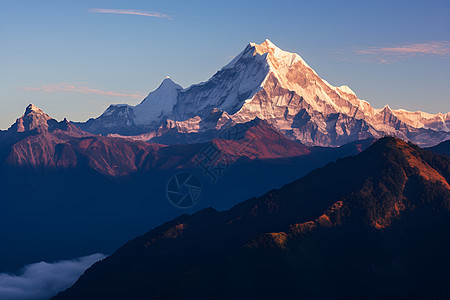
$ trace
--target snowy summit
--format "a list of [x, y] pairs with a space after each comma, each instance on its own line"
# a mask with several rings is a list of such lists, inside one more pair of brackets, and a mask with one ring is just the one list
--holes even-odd
[[[237, 123], [248, 122], [257, 118], [264, 120], [291, 139], [296, 139], [307, 145], [330, 146], [337, 146], [360, 139], [390, 135], [414, 142], [422, 146], [430, 146], [450, 138], [450, 114], [431, 114], [386, 108], [376, 110], [366, 101], [362, 100], [346, 85], [335, 87], [320, 77], [298, 54], [284, 51], [267, 39], [262, 44], [250, 43], [228, 64], [221, 69], [207, 81], [184, 89], [167, 76], [156, 90], [152, 92], [137, 106], [121, 105], [112, 105], [101, 116], [79, 125], [86, 131], [103, 134], [114, 133], [125, 135], [138, 135], [155, 136], [158, 129], [169, 124], [181, 134], [188, 132], [200, 132], [220, 127], [226, 120]], [[211, 118], [211, 113], [222, 112], [222, 118]]]

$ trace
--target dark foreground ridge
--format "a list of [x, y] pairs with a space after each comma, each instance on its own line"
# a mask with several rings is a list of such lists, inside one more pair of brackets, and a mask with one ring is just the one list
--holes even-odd
[[69, 289], [58, 294], [54, 299], [387, 299], [449, 299], [450, 274], [449, 240], [450, 224], [450, 158], [429, 152], [395, 138], [382, 138], [359, 155], [342, 159], [316, 170], [299, 180], [257, 198], [250, 199], [222, 213], [209, 208], [191, 216], [185, 215], [154, 229], [124, 245], [111, 256], [93, 266]]

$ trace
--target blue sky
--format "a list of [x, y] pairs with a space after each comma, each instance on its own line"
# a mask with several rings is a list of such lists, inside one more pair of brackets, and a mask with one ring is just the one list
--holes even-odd
[[433, 112], [450, 112], [450, 1], [381, 1], [284, 1], [191, 1], [187, 0], [143, 1], [95, 1], [46, 1], [0, 0], [0, 128], [5, 129], [22, 114], [27, 104], [32, 102], [57, 119], [67, 118], [76, 121], [83, 121], [99, 115], [111, 103], [137, 104], [167, 76], [185, 87], [206, 80], [241, 51], [250, 42], [261, 42], [267, 37], [282, 49], [299, 53], [318, 74], [333, 85], [347, 84], [361, 97], [378, 109], [388, 103], [393, 108]]

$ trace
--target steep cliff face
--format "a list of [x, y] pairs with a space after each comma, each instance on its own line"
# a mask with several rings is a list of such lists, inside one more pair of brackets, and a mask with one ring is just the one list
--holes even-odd
[[208, 81], [183, 89], [168, 78], [140, 104], [134, 107], [126, 105], [111, 105], [100, 117], [78, 124], [83, 130], [100, 134], [140, 135], [136, 139], [150, 140], [165, 135], [167, 127], [172, 128], [169, 137], [163, 139], [167, 143], [175, 143], [181, 140], [189, 144], [189, 139], [180, 137], [188, 133], [211, 133], [211, 128], [224, 126], [224, 119], [212, 120], [209, 115], [221, 112], [227, 121], [237, 123], [248, 122], [256, 118], [264, 120], [291, 139], [296, 139], [307, 145], [324, 146], [337, 146], [360, 139], [381, 137], [387, 135], [392, 135], [405, 140], [410, 140], [422, 146], [431, 146], [450, 138], [450, 114], [429, 114], [422, 112], [410, 112], [403, 110], [392, 110], [387, 106], [381, 109], [375, 109], [366, 101], [359, 99], [353, 91], [347, 86], [334, 87], [319, 76], [299, 55], [281, 50], [268, 40], [260, 44], [251, 43], [231, 62], [220, 70]]

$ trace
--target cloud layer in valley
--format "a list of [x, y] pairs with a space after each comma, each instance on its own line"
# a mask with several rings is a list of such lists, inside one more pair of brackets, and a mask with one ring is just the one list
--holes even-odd
[[26, 300], [31, 299], [36, 300], [43, 299], [47, 299], [72, 285], [84, 271], [94, 263], [106, 257], [102, 254], [95, 254], [71, 260], [66, 260], [52, 263], [42, 262], [31, 264], [23, 268], [19, 274], [14, 274], [0, 273], [0, 299], [17, 300]]

